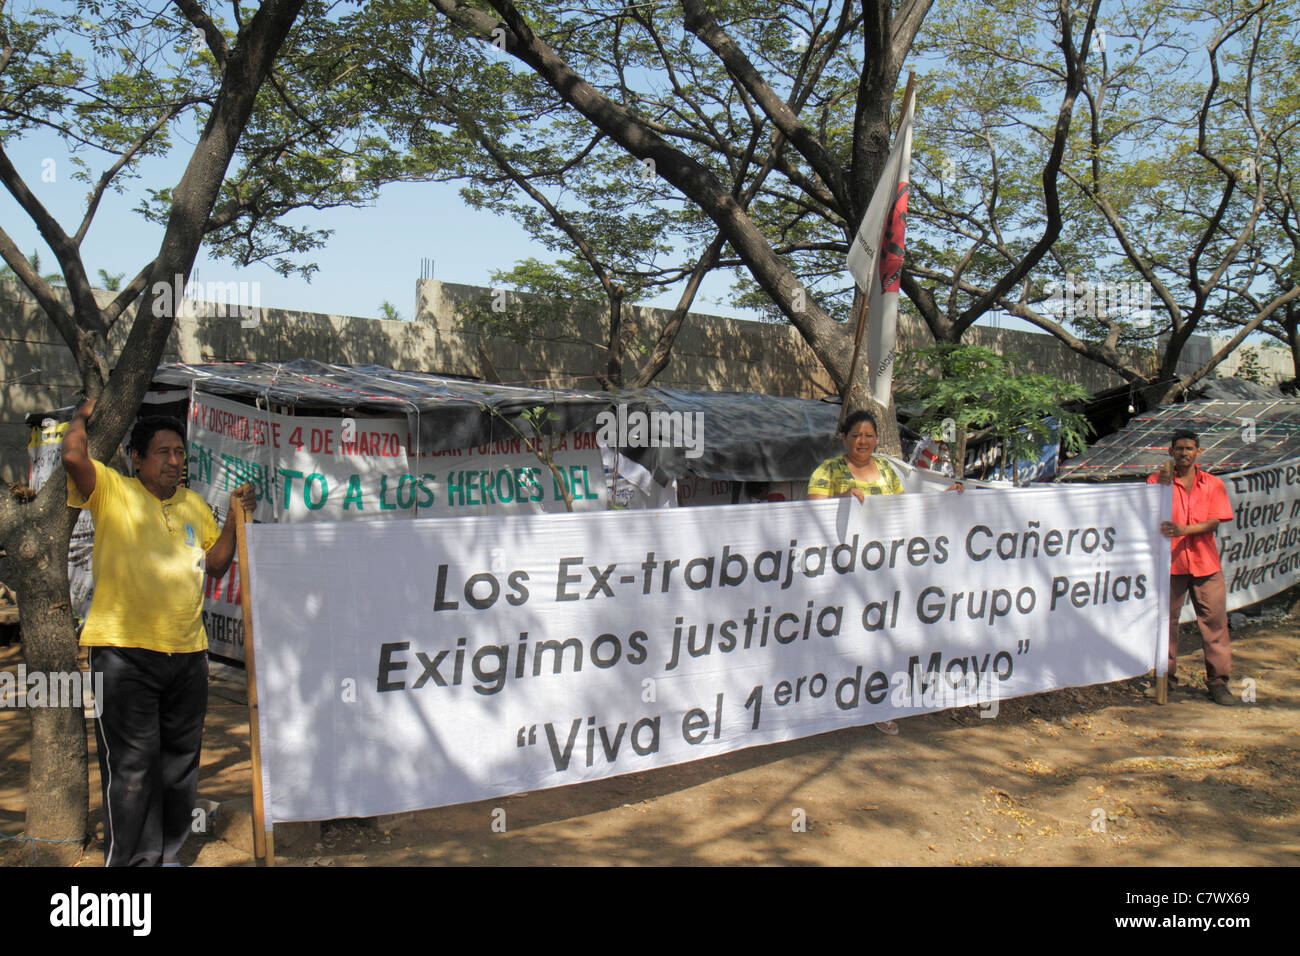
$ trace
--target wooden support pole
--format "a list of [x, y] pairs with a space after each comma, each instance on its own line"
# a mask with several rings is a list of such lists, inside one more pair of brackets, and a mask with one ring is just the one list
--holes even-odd
[[860, 302], [859, 308], [855, 310], [853, 321], [856, 325], [854, 346], [847, 380], [841, 394], [841, 409], [838, 426], [841, 429], [849, 408], [849, 398], [856, 378], [860, 360], [861, 341], [863, 337], [869, 297], [869, 290], [865, 293], [859, 289], [855, 292]]
[[255, 859], [258, 865], [275, 866], [273, 829], [266, 824], [266, 810], [263, 800], [263, 783], [260, 747], [260, 724], [255, 659], [255, 645], [251, 612], [251, 592], [247, 553], [246, 520], [243, 507], [236, 507], [233, 518], [236, 522], [236, 537], [244, 637], [245, 664], [247, 680], [247, 693], [253, 796], [253, 838]]

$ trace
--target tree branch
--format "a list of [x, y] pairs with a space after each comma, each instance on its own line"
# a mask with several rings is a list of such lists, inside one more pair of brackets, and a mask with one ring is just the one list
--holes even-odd
[[31, 266], [26, 257], [17, 247], [7, 233], [0, 226], [0, 255], [36, 299], [70, 350], [76, 355], [78, 348], [78, 337], [75, 323], [54, 291]]
[[1042, 180], [1046, 220], [1043, 233], [1021, 260], [972, 305], [953, 323], [952, 334], [960, 335], [1033, 269], [1058, 238], [1062, 225], [1059, 192], [1056, 179], [1061, 168], [1070, 128], [1074, 102], [1082, 86], [1084, 68], [1101, 0], [1091, 1], [1078, 50], [1074, 47], [1068, 7], [1061, 3], [1061, 48], [1066, 67], [1066, 91], [1060, 105], [1050, 154], [1042, 174]]
[[701, 0], [681, 0], [685, 27], [714, 52], [750, 96], [755, 100], [772, 123], [807, 161], [844, 210], [851, 207], [842, 169], [837, 165], [821, 143], [790, 108], [763, 79], [753, 64], [706, 8]]
[[1296, 284], [1288, 291], [1276, 297], [1261, 311], [1241, 328], [1221, 349], [1196, 371], [1179, 382], [1177, 388], [1178, 392], [1184, 391], [1194, 383], [1207, 375], [1219, 364], [1250, 334], [1273, 313], [1283, 306], [1300, 298], [1300, 284]]
[[[754, 278], [803, 336], [828, 371], [843, 380], [847, 362], [841, 346], [845, 333], [821, 307], [802, 296], [804, 309], [795, 308], [795, 295], [803, 289], [798, 279], [783, 265], [732, 196], [705, 166], [679, 151], [648, 129], [635, 114], [604, 96], [565, 63], [537, 37], [508, 0], [492, 0], [510, 32], [509, 52], [534, 70], [571, 105], [635, 157], [654, 159], [657, 171], [675, 187], [698, 204], [726, 236], [739, 256], [744, 258]], [[431, 0], [443, 15], [480, 37], [490, 36], [497, 23], [492, 17], [452, 0]]]
[[179, 114], [182, 110], [196, 101], [192, 100], [184, 100], [169, 107], [128, 149], [123, 152], [115, 163], [102, 174], [88, 201], [86, 212], [80, 225], [73, 238], [74, 243], [79, 247], [82, 243], [96, 212], [104, 192], [113, 179], [166, 123]]
[[[71, 297], [76, 324], [91, 331], [106, 334], [107, 329], [102, 321], [76, 246], [49, 212], [30, 190], [11, 162], [2, 145], [0, 145], [0, 179], [13, 197], [32, 219], [42, 237], [58, 259]], [[78, 349], [73, 345], [74, 354]]]
[[190, 22], [202, 32], [206, 43], [221, 70], [225, 71], [229, 54], [229, 48], [222, 32], [195, 0], [174, 0], [176, 5]]

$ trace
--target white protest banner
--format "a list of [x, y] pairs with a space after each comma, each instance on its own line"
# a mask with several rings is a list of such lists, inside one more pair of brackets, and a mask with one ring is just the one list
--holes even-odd
[[[1277, 464], [1220, 476], [1225, 484], [1235, 521], [1220, 523], [1216, 536], [1227, 592], [1227, 609], [1234, 610], [1257, 603], [1300, 582], [1300, 458]], [[1182, 609], [1180, 622], [1195, 621], [1194, 607], [1189, 599]]]
[[1157, 530], [1169, 487], [1130, 485], [875, 498], [645, 511], [388, 522], [253, 526], [248, 533], [253, 629], [257, 635], [264, 798], [275, 822], [364, 816], [446, 805], [633, 772], [924, 711], [1126, 678], [1160, 668], [1167, 636], [1169, 548]]
[[252, 482], [257, 492], [257, 504], [252, 519], [262, 521], [276, 521], [274, 481], [280, 425], [273, 422], [267, 412], [236, 402], [196, 392], [188, 408], [187, 463], [188, 487], [202, 497], [221, 515], [228, 506], [230, 493], [244, 482]]
[[601, 451], [593, 432], [558, 435], [553, 453], [559, 477], [537, 458], [535, 439], [514, 438], [463, 450], [426, 453], [436, 473], [424, 475], [435, 500], [430, 507], [420, 507], [420, 515], [521, 514], [565, 511], [563, 495], [566, 488], [571, 492], [574, 512], [605, 510], [610, 506]]
[[571, 490], [575, 511], [604, 509], [608, 504], [599, 448], [592, 433], [557, 435], [554, 453], [559, 479], [537, 458], [533, 441], [517, 438], [469, 449], [424, 452], [413, 448], [406, 421], [396, 418], [333, 418], [269, 414], [236, 402], [197, 392], [190, 406], [190, 486], [216, 507], [224, 507], [230, 490], [247, 480], [256, 484], [259, 504], [254, 519], [284, 522], [407, 518], [419, 515], [526, 513], [564, 510], [562, 484]]
[[[276, 521], [275, 492], [276, 443], [278, 426], [267, 412], [233, 401], [195, 392], [189, 406], [187, 428], [187, 485], [209, 504], [220, 527], [225, 521], [231, 491], [245, 482], [252, 482], [258, 494], [254, 520]], [[238, 561], [237, 556], [223, 578], [205, 577], [203, 621], [211, 653], [233, 661], [244, 661], [244, 628], [240, 603]]]

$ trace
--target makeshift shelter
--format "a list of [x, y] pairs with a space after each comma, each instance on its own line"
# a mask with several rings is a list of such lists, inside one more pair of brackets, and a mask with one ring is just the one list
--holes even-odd
[[278, 406], [304, 413], [342, 416], [366, 413], [405, 415], [421, 451], [443, 451], [473, 447], [513, 438], [521, 415], [531, 409], [545, 406], [557, 433], [597, 427], [599, 415], [623, 405], [628, 415], [702, 416], [704, 431], [697, 458], [687, 454], [695, 450], [658, 442], [642, 447], [615, 442], [625, 456], [641, 464], [663, 485], [689, 473], [707, 479], [761, 482], [804, 480], [819, 463], [838, 449], [835, 431], [839, 406], [803, 399], [752, 394], [692, 392], [663, 388], [602, 392], [529, 388], [491, 384], [373, 366], [347, 367], [303, 359], [288, 363], [228, 363], [161, 366], [155, 377], [156, 388], [196, 389], [268, 408]]
[[1212, 400], [1170, 405], [1135, 415], [1126, 426], [1060, 466], [1059, 481], [1106, 481], [1143, 479], [1169, 460], [1168, 451], [1172, 432], [1185, 428], [1197, 433], [1202, 450], [1199, 465], [1213, 474], [1240, 471], [1300, 457], [1300, 401], [1278, 398], [1250, 400]]

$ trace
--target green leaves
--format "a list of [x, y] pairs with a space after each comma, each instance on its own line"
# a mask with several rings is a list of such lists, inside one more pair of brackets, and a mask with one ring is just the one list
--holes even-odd
[[[102, 187], [122, 191], [130, 184], [142, 159], [163, 153], [204, 129], [219, 88], [221, 71], [203, 33], [169, 4], [158, 11], [130, 1], [65, 4], [57, 13], [38, 9], [23, 17], [0, 12], [0, 48], [8, 41], [12, 49], [0, 72], [0, 141], [44, 126], [67, 142], [71, 177], [97, 190], [107, 170], [112, 174]], [[272, 82], [261, 88], [213, 216], [205, 229], [211, 253], [245, 265], [263, 260], [282, 275], [295, 271], [307, 278], [316, 268], [302, 257], [323, 244], [331, 231], [285, 219], [291, 210], [363, 205], [373, 201], [380, 184], [394, 177], [394, 156], [385, 139], [374, 134], [374, 101], [345, 81], [363, 44], [332, 4], [311, 1], [292, 31]], [[135, 211], [161, 226], [171, 213], [171, 184], [144, 188]], [[221, 21], [215, 6], [216, 26], [233, 48], [238, 31]]]
[[1085, 416], [1064, 406], [1089, 398], [1087, 390], [1054, 377], [1026, 370], [1024, 357], [1016, 355], [1003, 356], [981, 347], [941, 343], [903, 353], [894, 384], [899, 403], [919, 406], [921, 412], [909, 425], [932, 438], [948, 437], [943, 434], [950, 426], [969, 435], [989, 436], [1004, 444], [1010, 462], [1035, 459], [1056, 432], [1066, 453], [1075, 453], [1083, 449], [1089, 429]]

